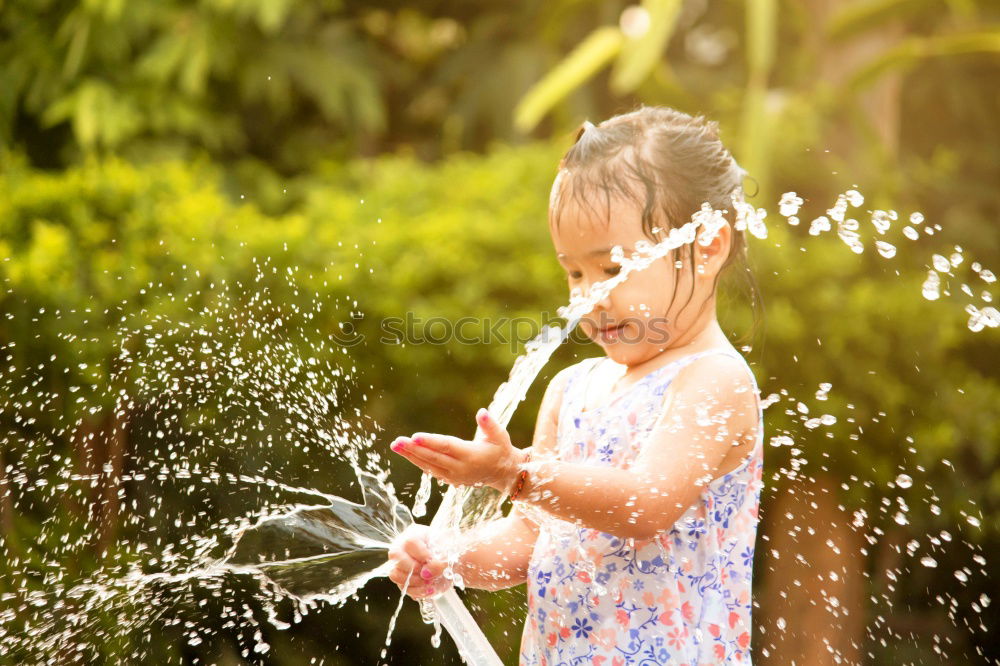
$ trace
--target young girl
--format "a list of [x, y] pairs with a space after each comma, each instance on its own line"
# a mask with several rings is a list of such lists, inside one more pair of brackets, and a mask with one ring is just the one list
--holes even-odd
[[[712, 664], [750, 661], [751, 579], [762, 468], [762, 415], [754, 375], [727, 339], [716, 317], [716, 284], [725, 267], [745, 257], [744, 234], [728, 211], [725, 223], [646, 268], [632, 273], [580, 321], [579, 327], [604, 350], [606, 356], [587, 359], [557, 374], [544, 394], [531, 447], [519, 450], [484, 408], [475, 416], [486, 437], [476, 442], [426, 432], [393, 441], [391, 449], [448, 484], [488, 484], [517, 499], [510, 514], [478, 533], [455, 567], [467, 586], [492, 590], [527, 582], [528, 616], [520, 648], [521, 665], [598, 664]], [[550, 200], [549, 223], [554, 247], [571, 289], [587, 290], [618, 272], [610, 249], [620, 245], [627, 257], [639, 242], [659, 242], [708, 202], [714, 209], [731, 211], [744, 174], [718, 139], [716, 125], [667, 108], [642, 108], [593, 126], [587, 122], [561, 163]], [[414, 526], [397, 541], [389, 556], [396, 563], [390, 577], [416, 599], [433, 596], [447, 589], [443, 562], [433, 556], [427, 527]]]

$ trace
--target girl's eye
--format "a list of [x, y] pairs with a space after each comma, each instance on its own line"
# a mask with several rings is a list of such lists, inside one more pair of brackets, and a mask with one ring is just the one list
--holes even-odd
[[[605, 274], [612, 277], [620, 273], [622, 267], [618, 266], [608, 268], [604, 269]], [[578, 271], [567, 271], [567, 275], [569, 279], [574, 280], [578, 280], [582, 278], [582, 272]]]

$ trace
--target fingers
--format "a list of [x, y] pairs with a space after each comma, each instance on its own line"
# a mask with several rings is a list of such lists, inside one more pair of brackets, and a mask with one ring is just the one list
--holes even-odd
[[444, 469], [449, 469], [458, 461], [453, 457], [445, 453], [439, 448], [431, 444], [429, 440], [419, 437], [409, 438], [399, 438], [393, 450], [399, 453], [416, 458], [430, 465]]
[[425, 542], [422, 538], [407, 539], [402, 545], [404, 552], [415, 562], [422, 564], [434, 559]]
[[442, 576], [446, 566], [445, 562], [433, 560], [432, 555], [427, 547], [424, 534], [414, 534], [401, 539], [389, 549], [389, 559], [395, 562], [395, 566], [390, 570], [388, 577], [409, 596], [415, 599], [422, 599], [438, 595], [452, 584]]
[[445, 562], [438, 560], [430, 560], [424, 564], [420, 572], [420, 576], [424, 581], [433, 582], [442, 576], [447, 566]]
[[493, 418], [485, 408], [481, 408], [476, 415], [476, 420], [478, 425], [482, 430], [485, 437], [488, 442], [498, 445], [510, 445], [510, 439], [506, 429]]
[[414, 434], [411, 438], [403, 438], [413, 442], [418, 445], [447, 457], [460, 458], [466, 455], [468, 448], [463, 441], [455, 437], [428, 433], [419, 432]]
[[[419, 446], [412, 444], [408, 445], [400, 443], [398, 440], [391, 445], [391, 449], [424, 471], [444, 482], [453, 485], [452, 476], [452, 470], [448, 467], [444, 467], [430, 462], [431, 452], [423, 451]], [[449, 461], [445, 456], [437, 459], [447, 462], [450, 465], [454, 464], [454, 460]]]

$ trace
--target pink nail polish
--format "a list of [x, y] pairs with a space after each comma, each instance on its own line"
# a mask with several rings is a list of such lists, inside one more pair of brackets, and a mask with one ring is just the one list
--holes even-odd
[[415, 444], [417, 445], [421, 445], [423, 444], [423, 440], [422, 439], [418, 437], [414, 437], [411, 441]]
[[420, 573], [421, 577], [426, 581], [429, 581], [433, 576], [432, 572], [426, 567], [423, 567]]

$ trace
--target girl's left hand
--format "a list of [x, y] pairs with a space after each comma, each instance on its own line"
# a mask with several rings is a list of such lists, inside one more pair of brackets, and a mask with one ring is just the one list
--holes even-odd
[[480, 409], [477, 413], [477, 421], [483, 435], [482, 439], [469, 441], [446, 435], [418, 433], [409, 438], [399, 436], [389, 447], [429, 474], [450, 485], [487, 485], [506, 493], [513, 484], [524, 456], [521, 451], [514, 447], [506, 430], [489, 415], [486, 409]]

